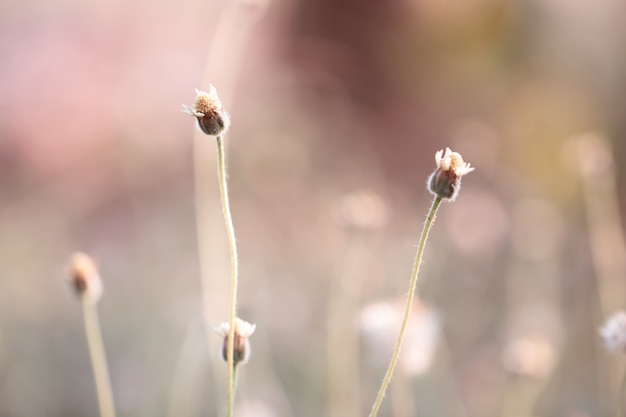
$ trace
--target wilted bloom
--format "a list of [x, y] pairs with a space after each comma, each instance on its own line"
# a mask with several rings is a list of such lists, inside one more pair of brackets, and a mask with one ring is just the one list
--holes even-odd
[[71, 285], [77, 295], [82, 299], [91, 303], [97, 302], [100, 298], [102, 294], [102, 285], [98, 270], [96, 265], [92, 258], [86, 254], [81, 252], [76, 252], [71, 257], [68, 265], [69, 279]]
[[221, 102], [214, 87], [210, 84], [209, 93], [196, 89], [196, 98], [193, 106], [183, 105], [182, 111], [197, 118], [200, 129], [206, 134], [212, 136], [217, 136], [225, 132], [229, 125], [229, 116], [224, 110]]
[[600, 335], [604, 343], [607, 350], [614, 352], [626, 353], [626, 313], [620, 311], [611, 316], [600, 329]]
[[[249, 358], [250, 352], [250, 347], [249, 338], [254, 332], [257, 326], [255, 325], [235, 317], [234, 324], [234, 337], [233, 360], [233, 365], [236, 366], [239, 364], [245, 364]], [[230, 326], [228, 322], [224, 322], [214, 329], [223, 338], [222, 355], [225, 361], [227, 361], [228, 343], [228, 339]]]
[[441, 150], [436, 153], [435, 157], [437, 168], [430, 176], [428, 182], [428, 188], [434, 194], [445, 199], [454, 200], [460, 188], [461, 182], [461, 178], [475, 169], [468, 163], [464, 162], [462, 157], [459, 153], [453, 152], [447, 147], [445, 151]]

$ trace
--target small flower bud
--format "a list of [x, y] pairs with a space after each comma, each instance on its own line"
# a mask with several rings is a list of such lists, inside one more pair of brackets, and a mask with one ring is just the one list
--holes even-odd
[[611, 352], [622, 353], [626, 353], [626, 313], [620, 311], [609, 318], [605, 323], [603, 327], [601, 327], [599, 332], [602, 339], [607, 350]]
[[[244, 364], [248, 361], [250, 354], [250, 344], [248, 339], [254, 332], [257, 326], [255, 325], [235, 317], [234, 326], [234, 336], [233, 359], [233, 366], [235, 367], [239, 364]], [[224, 322], [214, 329], [223, 339], [222, 356], [226, 362], [227, 360], [228, 346], [229, 326], [229, 322]]]
[[198, 124], [201, 130], [206, 134], [210, 136], [218, 136], [227, 130], [230, 122], [228, 114], [224, 110], [221, 102], [214, 87], [210, 84], [209, 93], [196, 89], [196, 98], [193, 106], [183, 105], [182, 111], [197, 118]]
[[461, 178], [465, 175], [474, 170], [469, 163], [465, 163], [461, 155], [446, 148], [445, 152], [441, 150], [437, 152], [435, 157], [437, 168], [430, 176], [428, 182], [428, 188], [435, 195], [445, 199], [454, 200], [458, 193], [461, 183]]
[[93, 259], [86, 254], [78, 251], [71, 256], [68, 267], [70, 284], [78, 297], [90, 303], [95, 303], [100, 299], [103, 290], [101, 281], [97, 267]]

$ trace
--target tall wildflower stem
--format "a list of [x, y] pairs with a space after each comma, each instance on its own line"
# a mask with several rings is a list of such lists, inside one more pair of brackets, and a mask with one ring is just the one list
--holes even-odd
[[100, 417], [115, 417], [115, 410], [110, 380], [100, 325], [96, 304], [92, 302], [83, 296], [81, 301], [87, 340], [93, 369], [100, 412]]
[[223, 135], [216, 136], [217, 148], [217, 158], [219, 183], [223, 213], [228, 237], [230, 253], [231, 275], [231, 286], [229, 300], [229, 324], [227, 348], [227, 406], [226, 417], [231, 417], [233, 412], [235, 384], [234, 353], [235, 322], [238, 279], [238, 261], [236, 241], [229, 202], [226, 173], [225, 154], [223, 139]]
[[420, 238], [410, 280], [408, 296], [400, 329], [391, 360], [371, 411], [368, 417], [375, 417], [378, 412], [398, 361], [412, 306], [422, 260], [427, 239], [435, 219], [436, 213], [442, 201], [442, 196], [436, 196], [433, 201], [425, 222]]

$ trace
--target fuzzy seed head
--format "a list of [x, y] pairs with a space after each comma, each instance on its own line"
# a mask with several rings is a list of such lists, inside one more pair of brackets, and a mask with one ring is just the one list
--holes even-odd
[[[257, 326], [255, 325], [235, 317], [234, 326], [234, 337], [233, 360], [233, 366], [246, 363], [249, 358], [251, 349], [250, 347], [249, 338], [254, 332]], [[230, 326], [228, 322], [224, 322], [214, 329], [223, 339], [222, 352], [222, 356], [226, 362], [227, 360], [228, 344], [228, 339]]]
[[229, 116], [224, 110], [221, 102], [214, 87], [210, 84], [209, 93], [196, 89], [196, 98], [193, 106], [183, 105], [183, 112], [197, 118], [198, 125], [203, 132], [210, 136], [217, 136], [224, 133], [229, 126]]
[[98, 270], [96, 265], [92, 258], [86, 254], [81, 252], [75, 252], [70, 258], [68, 267], [69, 275], [69, 282], [77, 296], [81, 299], [90, 303], [97, 303], [103, 293], [102, 284]]
[[620, 311], [611, 316], [600, 329], [599, 333], [604, 343], [605, 347], [609, 352], [622, 353], [626, 353], [626, 312]]
[[428, 183], [429, 190], [435, 195], [451, 201], [455, 199], [460, 188], [461, 182], [461, 178], [475, 169], [468, 163], [464, 162], [462, 157], [459, 153], [451, 151], [450, 148], [446, 148], [445, 153], [442, 149], [435, 154], [436, 168], [429, 178]]

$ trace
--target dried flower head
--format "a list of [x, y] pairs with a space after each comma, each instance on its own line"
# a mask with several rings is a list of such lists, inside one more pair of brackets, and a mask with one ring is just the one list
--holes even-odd
[[435, 195], [448, 200], [454, 200], [460, 188], [461, 182], [461, 178], [475, 169], [468, 163], [464, 162], [462, 156], [458, 153], [446, 148], [445, 152], [441, 150], [436, 153], [435, 158], [437, 168], [430, 176], [428, 182], [428, 188]]
[[102, 285], [99, 273], [96, 265], [92, 258], [86, 254], [81, 252], [76, 252], [71, 257], [68, 265], [69, 279], [71, 285], [76, 294], [82, 299], [91, 303], [96, 303], [100, 298], [102, 294]]
[[228, 129], [229, 123], [229, 116], [224, 110], [221, 102], [214, 86], [209, 85], [209, 93], [196, 89], [196, 98], [193, 106], [183, 105], [182, 111], [197, 118], [198, 124], [201, 130], [206, 134], [210, 136], [217, 136], [223, 133]]
[[626, 353], [626, 312], [620, 311], [611, 316], [600, 329], [599, 333], [607, 350], [611, 352], [615, 352]]
[[[234, 337], [233, 360], [233, 364], [235, 367], [239, 364], [244, 364], [248, 361], [250, 354], [250, 344], [248, 339], [254, 332], [256, 328], [256, 325], [235, 317], [234, 326]], [[228, 339], [230, 326], [228, 322], [224, 322], [214, 329], [223, 338], [222, 355], [225, 361], [227, 361], [228, 343]]]

